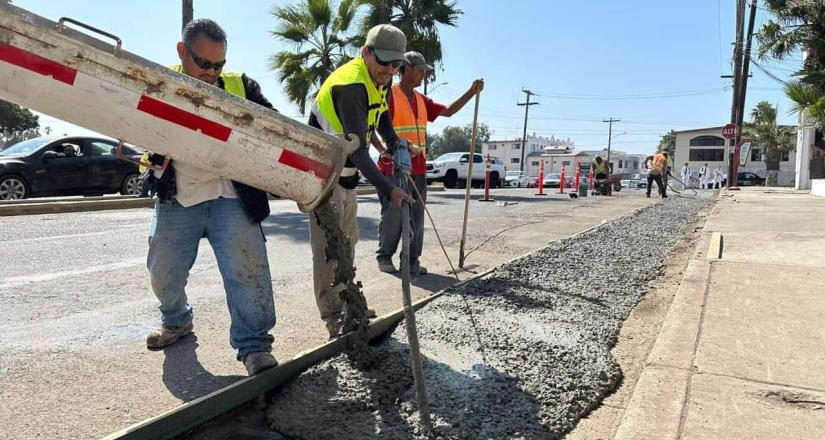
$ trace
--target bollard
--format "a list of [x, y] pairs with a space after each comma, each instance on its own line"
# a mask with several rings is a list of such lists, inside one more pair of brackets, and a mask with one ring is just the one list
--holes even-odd
[[565, 171], [566, 167], [563, 163], [562, 167], [560, 179], [559, 193], [564, 195], [565, 179]]
[[594, 188], [594, 184], [593, 180], [594, 172], [592, 165], [591, 167], [588, 180], [588, 188], [592, 190]]
[[483, 198], [480, 199], [480, 201], [485, 202], [490, 202], [495, 201], [489, 197], [490, 178], [491, 172], [491, 158], [488, 152], [485, 168], [484, 194]]
[[543, 159], [540, 163], [540, 168], [538, 184], [539, 192], [534, 195], [540, 196], [544, 196], [546, 195], [543, 190], [544, 168], [544, 161]]
[[574, 192], [578, 192], [579, 190], [581, 171], [581, 163], [577, 163], [576, 169], [575, 180]]

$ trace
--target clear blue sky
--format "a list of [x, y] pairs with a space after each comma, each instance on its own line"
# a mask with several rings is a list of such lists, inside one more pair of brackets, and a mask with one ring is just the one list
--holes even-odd
[[[525, 97], [520, 91], [524, 86], [539, 94], [540, 105], [531, 107], [528, 132], [571, 139], [582, 149], [606, 147], [607, 125], [600, 120], [614, 116], [623, 120], [613, 126], [613, 148], [631, 152], [650, 152], [665, 131], [724, 125], [729, 119], [731, 99], [730, 80], [719, 79], [721, 74], [730, 74], [735, 2], [731, 0], [696, 0], [689, 2], [645, 0], [588, 0], [577, 2], [550, 0], [457, 0], [464, 13], [456, 28], [441, 28], [445, 62], [436, 83], [447, 82], [430, 93], [433, 98], [447, 105], [466, 90], [473, 78], [484, 77], [487, 83], [480, 102], [480, 121], [489, 124], [496, 139], [521, 137], [524, 109], [515, 105]], [[176, 0], [146, 0], [129, 2], [93, 1], [14, 0], [14, 4], [55, 21], [65, 15], [115, 33], [123, 39], [124, 49], [165, 65], [177, 62], [175, 46], [180, 34], [180, 2]], [[267, 70], [267, 57], [285, 47], [269, 35], [275, 24], [268, 10], [274, 5], [290, 4], [296, 0], [248, 0], [242, 1], [194, 0], [195, 16], [213, 18], [225, 28], [229, 37], [228, 70], [242, 71], [258, 80], [270, 101], [286, 115], [305, 121], [294, 106], [288, 103], [274, 74]], [[778, 83], [752, 67], [747, 108], [764, 99], [779, 105], [784, 124], [797, 120], [786, 113], [790, 106]], [[473, 121], [472, 101], [458, 115], [432, 123], [430, 130], [436, 133], [448, 125], [463, 125]], [[788, 61], [763, 63], [776, 75], [786, 79], [800, 62], [800, 55]], [[42, 117], [42, 125], [52, 125], [56, 134], [84, 132], [52, 118]], [[761, 9], [757, 16], [757, 28], [768, 16]]]

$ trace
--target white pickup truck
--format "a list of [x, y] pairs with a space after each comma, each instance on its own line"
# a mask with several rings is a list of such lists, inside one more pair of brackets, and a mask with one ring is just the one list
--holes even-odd
[[[467, 179], [470, 153], [453, 152], [443, 154], [434, 160], [427, 162], [427, 182], [443, 181], [445, 188], [464, 187]], [[485, 162], [482, 154], [476, 153], [473, 160], [473, 167], [472, 184], [475, 186], [483, 186], [485, 177]], [[501, 187], [505, 174], [504, 166], [499, 159], [491, 158], [490, 188], [497, 188]]]

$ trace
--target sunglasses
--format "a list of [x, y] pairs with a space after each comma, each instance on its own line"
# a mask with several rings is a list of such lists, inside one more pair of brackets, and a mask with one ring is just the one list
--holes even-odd
[[398, 69], [402, 64], [403, 60], [388, 61], [384, 61], [379, 58], [376, 53], [374, 49], [370, 48], [370, 52], [374, 55], [376, 62], [380, 65], [385, 67], [390, 66], [394, 69]]
[[206, 70], [214, 69], [215, 71], [219, 71], [223, 68], [226, 63], [225, 59], [221, 61], [217, 62], [213, 62], [199, 57], [195, 55], [191, 48], [187, 47], [187, 50], [191, 57], [194, 63], [201, 69]]

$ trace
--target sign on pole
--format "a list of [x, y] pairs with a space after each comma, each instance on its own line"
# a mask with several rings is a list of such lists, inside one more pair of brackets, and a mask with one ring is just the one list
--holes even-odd
[[722, 136], [726, 139], [734, 139], [736, 136], [736, 132], [737, 128], [736, 124], [729, 124], [725, 125], [722, 132]]
[[752, 145], [751, 141], [744, 141], [740, 143], [739, 154], [739, 166], [744, 167], [747, 163], [747, 162], [750, 157], [750, 153]]

